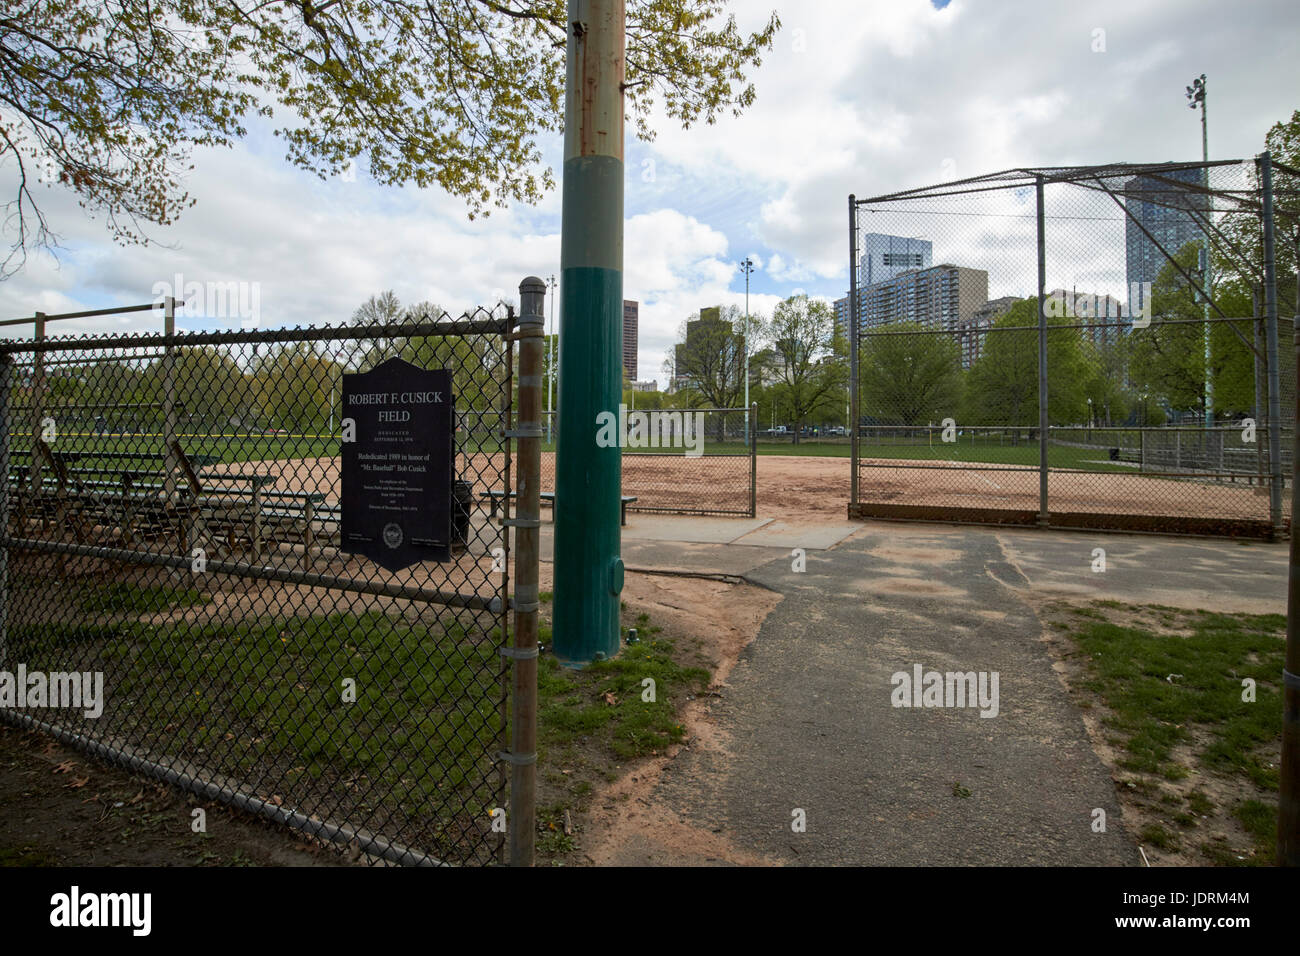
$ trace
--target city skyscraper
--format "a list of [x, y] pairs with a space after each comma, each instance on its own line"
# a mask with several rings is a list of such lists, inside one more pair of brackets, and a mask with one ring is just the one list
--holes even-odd
[[623, 368], [630, 381], [636, 382], [638, 378], [638, 344], [639, 302], [630, 300], [623, 300]]
[[[1126, 219], [1126, 278], [1130, 301], [1127, 306], [1130, 314], [1139, 312], [1149, 305], [1145, 300], [1149, 283], [1153, 283], [1168, 261], [1156, 243], [1175, 256], [1188, 242], [1201, 241], [1204, 234], [1193, 213], [1204, 215], [1210, 199], [1203, 193], [1182, 188], [1178, 183], [1185, 183], [1198, 189], [1207, 186], [1206, 169], [1194, 168], [1161, 172], [1158, 177], [1148, 176], [1133, 177], [1124, 184], [1126, 208], [1132, 217], [1141, 223], [1141, 227], [1131, 219]], [[1143, 228], [1150, 232], [1155, 242], [1143, 232]]]
[[859, 265], [859, 286], [863, 287], [894, 278], [905, 272], [928, 268], [932, 265], [932, 242], [928, 240], [875, 233], [867, 233], [862, 236]]
[[[971, 322], [977, 309], [988, 301], [988, 272], [945, 263], [918, 270], [905, 271], [896, 276], [859, 289], [859, 331], [870, 331], [895, 322], [914, 322], [925, 328], [955, 332]], [[848, 334], [848, 296], [834, 303], [837, 328], [841, 333]]]

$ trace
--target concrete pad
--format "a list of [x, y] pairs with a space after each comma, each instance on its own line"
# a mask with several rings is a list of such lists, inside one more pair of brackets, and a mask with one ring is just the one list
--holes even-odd
[[[1025, 583], [1006, 581], [1050, 597], [1092, 600], [1110, 599], [1136, 603], [1150, 603], [1231, 613], [1285, 613], [1289, 547], [1286, 541], [1224, 540], [1076, 532], [998, 531], [994, 532], [1010, 565], [1023, 577]], [[1095, 548], [1105, 551], [1105, 572], [1093, 570]]]
[[787, 551], [794, 548], [802, 548], [806, 550], [826, 550], [843, 541], [862, 529], [860, 523], [827, 523], [823, 524], [797, 523], [776, 520], [737, 539], [732, 543], [740, 545], [777, 548]]
[[634, 541], [638, 540], [692, 542], [718, 544], [727, 544], [773, 521], [769, 518], [689, 516], [646, 514], [630, 514], [628, 526], [622, 528], [622, 541]]
[[778, 559], [788, 558], [789, 550], [784, 548], [751, 547], [733, 544], [707, 544], [688, 542], [640, 541], [624, 540], [621, 551], [622, 558], [628, 570], [645, 569], [729, 574], [743, 576]]

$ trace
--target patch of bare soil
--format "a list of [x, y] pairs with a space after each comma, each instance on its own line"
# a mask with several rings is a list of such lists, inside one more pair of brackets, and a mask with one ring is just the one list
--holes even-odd
[[577, 859], [595, 865], [653, 864], [658, 865], [697, 865], [709, 863], [764, 866], [771, 862], [734, 846], [724, 837], [682, 819], [654, 796], [663, 774], [685, 747], [709, 749], [724, 764], [732, 758], [729, 739], [711, 718], [711, 701], [727, 687], [727, 678], [741, 653], [757, 635], [764, 619], [781, 599], [780, 595], [757, 587], [681, 577], [628, 573], [623, 598], [631, 611], [645, 613], [668, 634], [693, 646], [714, 674], [707, 693], [687, 702], [680, 715], [687, 734], [682, 744], [660, 754], [634, 763], [593, 795], [579, 829], [583, 832]]
[[[300, 840], [282, 828], [256, 818], [95, 761], [45, 735], [0, 725], [0, 866], [332, 866], [342, 862], [337, 854]], [[206, 811], [206, 832], [193, 832], [195, 808]]]

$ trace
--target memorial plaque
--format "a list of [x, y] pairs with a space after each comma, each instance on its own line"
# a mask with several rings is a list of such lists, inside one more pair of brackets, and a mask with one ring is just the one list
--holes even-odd
[[341, 472], [341, 551], [367, 556], [388, 570], [397, 570], [422, 561], [450, 561], [454, 462], [451, 378], [449, 370], [426, 370], [394, 357], [366, 373], [343, 375], [342, 393], [343, 438]]

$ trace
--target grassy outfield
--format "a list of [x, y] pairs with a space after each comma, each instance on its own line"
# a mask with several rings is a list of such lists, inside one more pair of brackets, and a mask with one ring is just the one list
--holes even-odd
[[1280, 687], [1286, 623], [1282, 615], [1227, 615], [1154, 606], [1134, 607], [1104, 600], [1089, 607], [1055, 608], [1049, 618], [1052, 628], [1069, 636], [1067, 663], [1074, 668], [1070, 682], [1081, 706], [1095, 713], [1113, 754], [1114, 770], [1130, 831], [1149, 852], [1154, 848], [1169, 862], [1237, 866], [1272, 865], [1275, 857], [1282, 705]]
[[[323, 457], [332, 458], [339, 456], [340, 443], [337, 436], [318, 434], [280, 434], [218, 435], [181, 433], [179, 440], [187, 455], [209, 457], [221, 464]], [[164, 448], [161, 436], [153, 434], [98, 435], [70, 433], [60, 436], [53, 449], [79, 455], [72, 468], [102, 468], [117, 469], [133, 466], [119, 458], [96, 457], [101, 452], [119, 456], [125, 453], [161, 456]], [[502, 447], [499, 439], [476, 440], [461, 438], [457, 450], [467, 454], [497, 452]], [[30, 454], [29, 446], [20, 442], [14, 450], [24, 455]], [[135, 468], [146, 471], [146, 462], [142, 460]]]

